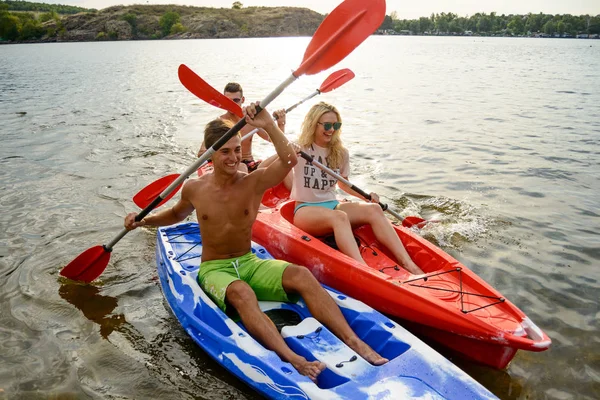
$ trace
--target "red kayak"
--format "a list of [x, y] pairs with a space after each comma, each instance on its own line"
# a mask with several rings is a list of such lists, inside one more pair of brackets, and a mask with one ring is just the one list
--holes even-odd
[[281, 184], [264, 193], [262, 208], [253, 227], [253, 240], [263, 246], [275, 257], [308, 267], [319, 281], [366, 303], [379, 311], [405, 320], [413, 330], [458, 352], [469, 358], [492, 367], [502, 369], [506, 367], [519, 349], [538, 352], [548, 349], [551, 344], [550, 338], [519, 309], [488, 284], [461, 263], [409, 229], [394, 225], [395, 230], [414, 262], [424, 271], [425, 275], [414, 276], [399, 266], [389, 251], [376, 241], [370, 226], [361, 226], [353, 231], [367, 265], [360, 263], [336, 250], [333, 236], [325, 238], [312, 236], [292, 225], [294, 202], [289, 200], [289, 191]]

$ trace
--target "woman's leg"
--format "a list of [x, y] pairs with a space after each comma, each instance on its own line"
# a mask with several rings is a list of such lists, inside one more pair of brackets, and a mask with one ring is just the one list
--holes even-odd
[[391, 252], [399, 263], [408, 271], [413, 274], [423, 274], [423, 271], [413, 262], [393, 228], [390, 222], [383, 213], [383, 211], [379, 205], [374, 203], [354, 203], [349, 202], [345, 203], [340, 203], [336, 209], [345, 212], [348, 216], [349, 221], [352, 226], [357, 226], [367, 224], [371, 225], [376, 238]]
[[300, 229], [314, 236], [321, 236], [333, 232], [335, 237], [336, 242], [341, 252], [362, 263], [364, 262], [354, 238], [351, 225], [348, 216], [345, 212], [337, 210], [333, 210], [317, 206], [306, 206], [299, 209], [294, 216], [294, 225]]

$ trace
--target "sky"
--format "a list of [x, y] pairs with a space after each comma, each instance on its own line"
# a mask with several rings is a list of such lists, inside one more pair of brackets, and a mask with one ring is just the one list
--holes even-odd
[[[424, 16], [429, 16], [433, 13], [452, 12], [461, 16], [466, 16], [481, 12], [489, 13], [495, 11], [498, 15], [505, 14], [522, 14], [542, 12], [546, 14], [600, 15], [600, 0], [453, 0], [419, 0], [415, 1], [399, 0], [387, 0], [387, 16], [395, 10], [399, 19], [414, 19]], [[34, 0], [41, 2], [71, 5], [100, 9], [119, 4], [127, 5], [134, 4], [174, 4], [211, 7], [219, 7], [230, 8], [235, 0], [44, 0]], [[244, 7], [257, 6], [277, 7], [284, 6], [305, 7], [323, 14], [331, 12], [342, 0], [239, 0]]]

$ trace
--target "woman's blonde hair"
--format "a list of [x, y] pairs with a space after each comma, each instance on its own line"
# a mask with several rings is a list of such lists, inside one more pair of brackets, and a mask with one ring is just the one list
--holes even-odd
[[[340, 114], [336, 107], [325, 102], [321, 102], [311, 107], [311, 108], [306, 115], [302, 124], [301, 133], [298, 140], [298, 144], [302, 147], [308, 147], [314, 143], [315, 135], [317, 129], [317, 125], [321, 116], [329, 112], [332, 112], [336, 114], [338, 122], [343, 122]], [[328, 146], [330, 151], [327, 159], [327, 163], [330, 168], [340, 168], [343, 162], [345, 150], [342, 144], [341, 135], [341, 128], [334, 132]]]

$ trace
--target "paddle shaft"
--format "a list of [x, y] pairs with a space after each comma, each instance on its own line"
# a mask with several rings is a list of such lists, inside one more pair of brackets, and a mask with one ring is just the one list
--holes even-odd
[[[293, 105], [285, 110], [286, 114], [293, 110], [298, 106], [310, 99], [321, 93], [318, 89], [316, 91], [302, 100]], [[242, 137], [241, 140], [244, 141], [257, 132], [258, 132], [259, 128], [256, 128], [251, 131]], [[274, 120], [276, 121], [279, 117], [275, 117]]]
[[[314, 159], [314, 157], [308, 154], [303, 151], [300, 151], [300, 156], [310, 163], [315, 165], [322, 170], [326, 172], [337, 179], [345, 184], [368, 200], [371, 200], [371, 195], [367, 193], [350, 182], [335, 172], [318, 161]], [[383, 211], [386, 211], [401, 221], [404, 219], [396, 212], [390, 209], [387, 204], [379, 202], [379, 204]]]
[[[146, 207], [135, 217], [135, 221], [139, 222], [147, 215], [168, 195], [193, 173], [217, 151], [225, 144], [246, 125], [246, 120], [242, 118], [224, 135], [216, 142], [200, 157], [174, 181]], [[257, 113], [260, 112], [270, 104], [287, 87], [297, 79], [296, 75], [291, 74], [287, 79], [261, 101], [259, 107], [257, 107]], [[111, 251], [115, 244], [127, 234], [128, 230], [124, 229], [112, 240], [104, 246], [107, 251]]]
[[317, 89], [316, 91], [302, 100], [293, 105], [287, 109], [286, 110], [286, 114], [293, 110], [298, 106], [302, 104], [306, 101], [312, 98], [321, 93], [321, 91]]

